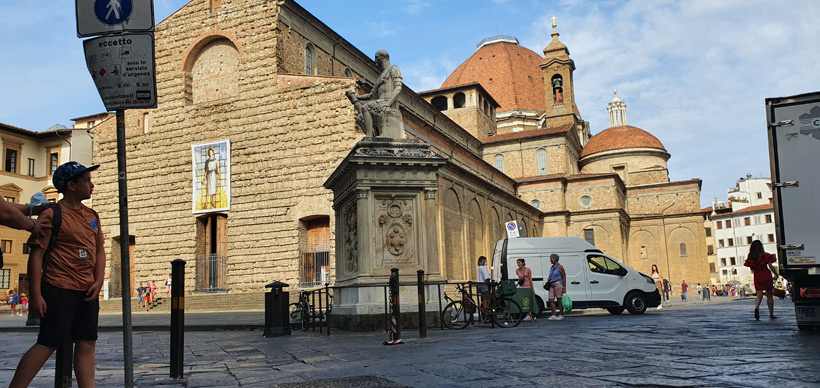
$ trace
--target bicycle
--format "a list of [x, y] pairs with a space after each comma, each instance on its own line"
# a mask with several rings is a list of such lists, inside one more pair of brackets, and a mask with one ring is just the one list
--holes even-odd
[[[523, 319], [522, 308], [517, 302], [503, 294], [492, 292], [498, 283], [493, 282], [489, 284], [492, 290], [485, 295], [471, 294], [461, 284], [456, 284], [456, 288], [462, 295], [461, 300], [454, 300], [447, 304], [442, 313], [441, 319], [445, 326], [450, 329], [463, 329], [473, 322], [475, 318], [474, 315], [476, 311], [480, 312], [486, 318], [485, 323], [489, 322], [502, 328], [509, 328], [518, 326]], [[474, 296], [480, 296], [485, 298], [489, 298], [489, 303], [486, 309], [480, 304], [475, 301]]]
[[291, 327], [294, 329], [306, 331], [309, 329], [311, 323], [316, 320], [325, 320], [330, 313], [331, 313], [333, 301], [333, 295], [328, 295], [328, 303], [324, 311], [314, 308], [310, 302], [310, 296], [313, 291], [299, 291], [299, 301], [289, 304]]

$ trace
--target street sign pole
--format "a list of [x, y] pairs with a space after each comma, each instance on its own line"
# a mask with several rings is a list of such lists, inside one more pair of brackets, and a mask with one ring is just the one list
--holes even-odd
[[125, 132], [125, 109], [116, 109], [117, 144], [118, 181], [119, 203], [120, 243], [122, 296], [123, 328], [124, 379], [124, 387], [133, 388], [134, 384], [133, 371], [133, 352], [132, 329], [131, 302], [130, 293], [133, 288], [130, 282], [130, 266], [129, 249], [130, 243], [128, 221], [127, 194]]

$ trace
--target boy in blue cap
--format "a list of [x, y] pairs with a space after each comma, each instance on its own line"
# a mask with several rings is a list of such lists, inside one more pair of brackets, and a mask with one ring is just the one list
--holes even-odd
[[[98, 295], [103, 284], [106, 260], [103, 237], [96, 212], [85, 206], [82, 201], [90, 198], [94, 188], [90, 172], [97, 169], [99, 165], [87, 167], [72, 161], [59, 166], [54, 172], [52, 181], [53, 185], [63, 196], [57, 206], [44, 211], [36, 221], [43, 225], [44, 237], [31, 236], [28, 243], [31, 247], [28, 265], [28, 277], [30, 289], [30, 309], [33, 315], [41, 318], [40, 327], [37, 343], [28, 350], [18, 365], [10, 387], [26, 387], [55, 350], [69, 337], [74, 344], [74, 364], [78, 387], [94, 387], [95, 361], [99, 305]], [[56, 238], [52, 244], [51, 233], [56, 233]], [[52, 219], [57, 226], [52, 230]]]

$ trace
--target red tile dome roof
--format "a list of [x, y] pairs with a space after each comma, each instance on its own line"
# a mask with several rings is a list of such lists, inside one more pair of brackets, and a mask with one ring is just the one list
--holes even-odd
[[442, 89], [476, 82], [481, 84], [499, 104], [498, 112], [511, 111], [515, 109], [541, 111], [545, 110], [545, 88], [542, 71], [540, 65], [543, 60], [542, 56], [509, 40], [499, 41], [482, 45], [470, 58], [465, 61], [452, 72], [441, 86]]
[[618, 149], [635, 148], [654, 148], [666, 152], [664, 146], [656, 137], [641, 129], [630, 125], [607, 128], [606, 129], [592, 137], [582, 151], [581, 156], [582, 158], [595, 153]]

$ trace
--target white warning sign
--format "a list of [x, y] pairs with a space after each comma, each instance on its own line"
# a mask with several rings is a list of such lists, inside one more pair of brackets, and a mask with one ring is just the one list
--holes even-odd
[[114, 110], [136, 108], [155, 108], [157, 103], [156, 94], [156, 79], [153, 35], [149, 33], [140, 34], [126, 34], [88, 39], [83, 42], [87, 67], [96, 86], [106, 109], [110, 111]]

